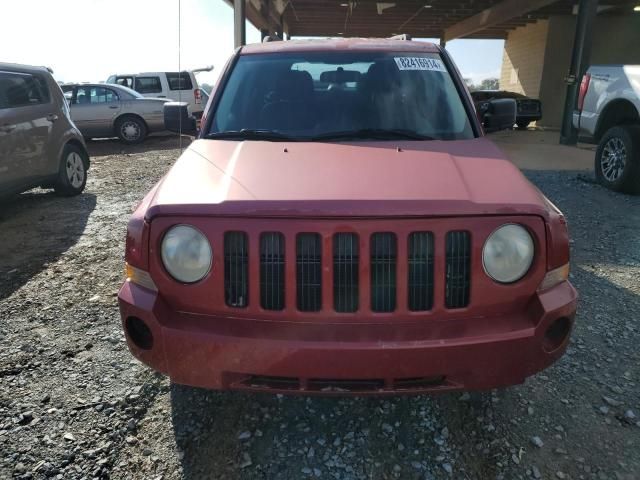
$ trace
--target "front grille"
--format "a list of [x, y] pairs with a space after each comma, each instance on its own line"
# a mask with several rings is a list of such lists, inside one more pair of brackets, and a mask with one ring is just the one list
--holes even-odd
[[296, 269], [297, 305], [298, 310], [308, 312], [318, 311], [321, 309], [322, 293], [321, 287], [322, 273], [321, 240], [320, 235], [313, 233], [304, 233], [297, 236]]
[[[471, 234], [466, 231], [433, 232], [429, 231], [400, 232], [372, 232], [368, 230], [366, 243], [358, 234], [349, 232], [297, 233], [265, 232], [259, 234], [256, 247], [249, 248], [252, 240], [247, 232], [229, 231], [224, 234], [224, 295], [226, 306], [234, 308], [244, 308], [259, 304], [262, 309], [269, 311], [296, 310], [300, 312], [378, 313], [428, 312], [439, 308], [456, 309], [468, 307], [470, 301], [471, 281]], [[251, 266], [254, 261], [259, 261], [259, 269]], [[260, 258], [252, 260], [250, 251]]]
[[246, 233], [242, 232], [226, 232], [224, 238], [224, 255], [225, 285], [225, 301], [228, 306], [241, 308], [247, 306], [248, 302], [248, 242]]
[[467, 306], [469, 302], [470, 286], [470, 236], [469, 232], [463, 231], [453, 231], [446, 234], [446, 273], [445, 304], [447, 308], [462, 308]]
[[285, 302], [285, 251], [284, 238], [283, 234], [276, 232], [270, 232], [261, 234], [260, 245], [260, 281], [261, 303], [262, 308], [268, 310], [283, 310]]
[[333, 285], [334, 307], [335, 311], [345, 313], [354, 312], [358, 310], [359, 302], [359, 254], [358, 235], [350, 233], [339, 233], [334, 235], [333, 240]]
[[416, 232], [410, 234], [408, 245], [408, 302], [410, 311], [424, 311], [431, 310], [433, 306], [434, 272], [434, 255], [433, 234], [430, 232]]
[[391, 312], [395, 310], [396, 306], [396, 272], [397, 250], [397, 243], [395, 234], [386, 232], [384, 233], [376, 233], [372, 235], [370, 247], [371, 256], [370, 260], [371, 278], [371, 307], [373, 312]]

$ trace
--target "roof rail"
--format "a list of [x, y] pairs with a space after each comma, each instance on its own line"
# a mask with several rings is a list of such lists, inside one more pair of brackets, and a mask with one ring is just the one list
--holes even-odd
[[274, 42], [277, 41], [281, 41], [283, 40], [279, 37], [274, 35], [267, 35], [263, 38], [262, 43]]
[[389, 38], [391, 40], [407, 41], [411, 41], [412, 39], [411, 35], [405, 34], [398, 34], [400, 35], [395, 35]]

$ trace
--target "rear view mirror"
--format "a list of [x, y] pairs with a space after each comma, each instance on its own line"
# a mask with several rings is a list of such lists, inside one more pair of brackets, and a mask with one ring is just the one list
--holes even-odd
[[164, 117], [165, 129], [183, 135], [191, 135], [193, 136], [197, 134], [196, 119], [189, 113], [189, 103], [185, 102], [169, 102], [164, 104]]
[[516, 121], [517, 107], [516, 100], [512, 99], [493, 99], [481, 104], [479, 108], [482, 115], [482, 120], [483, 126], [486, 132], [493, 132], [513, 128]]

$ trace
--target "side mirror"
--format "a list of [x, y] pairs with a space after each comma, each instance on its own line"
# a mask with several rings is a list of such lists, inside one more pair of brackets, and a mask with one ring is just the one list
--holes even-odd
[[163, 107], [165, 129], [178, 134], [195, 136], [197, 134], [196, 119], [190, 115], [189, 108], [189, 104], [186, 102], [166, 102]]
[[493, 132], [512, 128], [516, 122], [517, 104], [515, 99], [493, 99], [483, 103], [478, 107], [482, 116], [482, 120], [483, 126], [486, 132]]

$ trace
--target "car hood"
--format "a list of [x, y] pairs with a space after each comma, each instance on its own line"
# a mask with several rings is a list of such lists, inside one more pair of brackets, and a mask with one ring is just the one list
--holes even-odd
[[343, 142], [329, 143], [195, 140], [157, 186], [147, 210], [147, 218], [159, 215], [301, 216], [333, 217], [338, 216], [378, 217], [383, 216], [438, 216], [504, 214], [543, 214], [548, 208], [546, 200], [487, 137], [460, 141], [392, 142]]

